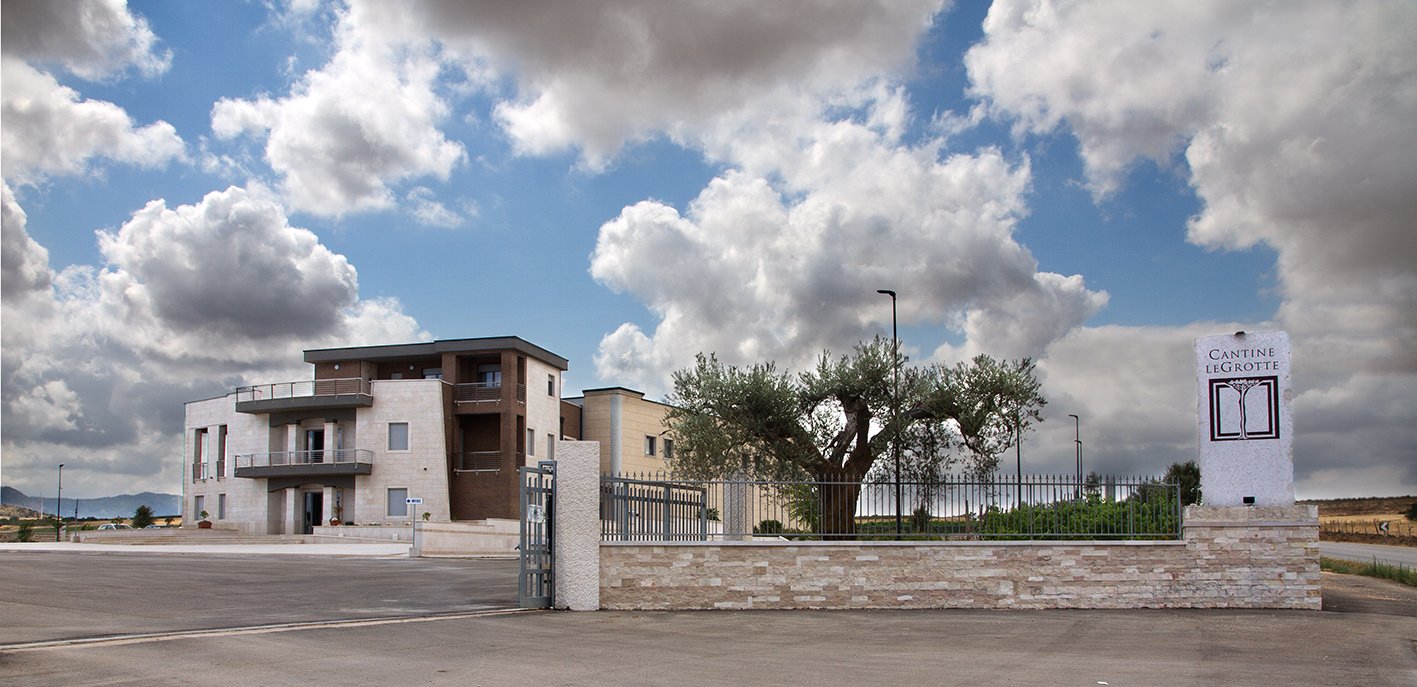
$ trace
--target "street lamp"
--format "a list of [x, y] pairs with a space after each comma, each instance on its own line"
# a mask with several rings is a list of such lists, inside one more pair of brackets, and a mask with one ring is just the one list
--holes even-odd
[[1075, 434], [1076, 466], [1077, 492], [1080, 499], [1082, 482], [1081, 451], [1082, 443], [1080, 440], [1080, 418], [1076, 413], [1067, 415], [1075, 420]]
[[[899, 369], [897, 313], [897, 295], [895, 291], [887, 289], [878, 289], [876, 293], [889, 296], [892, 301], [893, 383], [892, 404], [892, 422], [898, 421], [899, 409]], [[902, 506], [901, 469], [899, 440], [898, 436], [892, 439], [894, 462], [895, 482], [896, 540], [901, 539], [903, 529]]]
[[58, 464], [58, 480], [56, 500], [56, 527], [55, 532], [56, 542], [60, 542], [60, 531], [62, 527], [62, 470], [65, 464]]

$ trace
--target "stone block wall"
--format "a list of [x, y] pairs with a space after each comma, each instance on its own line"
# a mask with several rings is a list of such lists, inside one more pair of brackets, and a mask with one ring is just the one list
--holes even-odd
[[1188, 507], [1183, 541], [996, 542], [992, 541], [906, 542], [719, 542], [656, 544], [605, 542], [600, 546], [600, 603], [605, 609], [892, 608], [980, 608], [1003, 609], [1086, 608], [1285, 608], [1318, 610], [1321, 606], [1316, 507], [1232, 508]]

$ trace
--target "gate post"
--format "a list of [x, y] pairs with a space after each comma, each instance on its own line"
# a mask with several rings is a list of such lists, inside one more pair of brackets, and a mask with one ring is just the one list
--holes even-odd
[[556, 608], [574, 610], [598, 610], [600, 606], [600, 478], [599, 474], [600, 458], [599, 441], [558, 441], [556, 446], [557, 470], [553, 526], [553, 537], [556, 544], [553, 551], [554, 581], [554, 604]]

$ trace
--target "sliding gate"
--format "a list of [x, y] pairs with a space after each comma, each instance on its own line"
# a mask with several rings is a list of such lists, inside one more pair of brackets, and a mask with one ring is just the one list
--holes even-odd
[[536, 467], [519, 467], [520, 500], [519, 583], [519, 606], [523, 608], [549, 608], [552, 604], [554, 578], [552, 530], [556, 472], [554, 461], [540, 461]]

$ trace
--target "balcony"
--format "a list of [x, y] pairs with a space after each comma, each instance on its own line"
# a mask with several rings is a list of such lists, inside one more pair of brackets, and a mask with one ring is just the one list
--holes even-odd
[[[498, 383], [459, 383], [454, 386], [454, 401], [459, 404], [492, 404], [499, 403], [502, 399], [502, 385]], [[515, 389], [515, 397], [518, 403], [525, 404], [526, 400], [526, 388], [524, 384], [516, 384]]]
[[236, 412], [253, 413], [265, 413], [294, 410], [334, 409], [365, 407], [372, 406], [372, 386], [370, 380], [359, 378], [305, 380], [236, 388]]
[[502, 468], [502, 451], [493, 450], [491, 451], [482, 451], [464, 452], [455, 454], [455, 472], [500, 472]]
[[372, 451], [365, 449], [321, 450], [294, 451], [236, 455], [235, 476], [239, 478], [251, 478], [359, 475], [369, 475], [372, 471]]

